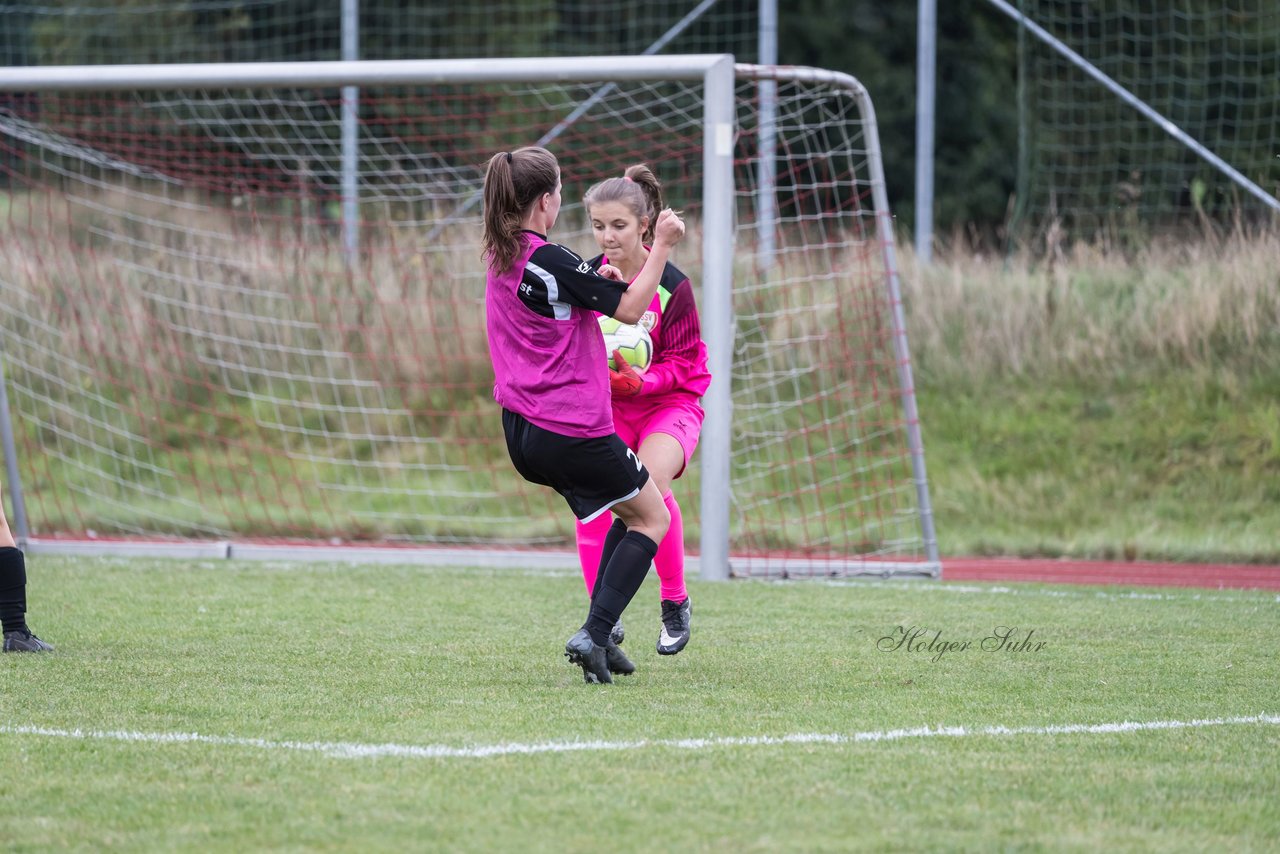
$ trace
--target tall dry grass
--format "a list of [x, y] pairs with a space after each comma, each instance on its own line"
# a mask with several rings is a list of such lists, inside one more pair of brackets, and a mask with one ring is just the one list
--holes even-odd
[[981, 380], [1014, 376], [1109, 375], [1150, 370], [1280, 364], [1280, 230], [1251, 234], [1237, 232], [1221, 240], [1156, 242], [1136, 253], [1110, 252], [1080, 243], [1042, 258], [1024, 252], [1010, 257], [951, 250], [926, 267], [906, 245], [901, 254], [903, 288], [913, 360], [934, 378]]
[[[483, 275], [474, 224], [461, 225], [427, 245], [413, 228], [368, 232], [359, 266], [348, 270], [337, 234], [316, 233], [314, 222], [116, 189], [69, 203], [53, 194], [16, 196], [0, 249], [7, 273], [5, 326], [18, 337], [54, 338], [41, 352], [55, 374], [63, 346], [80, 359], [131, 366], [151, 383], [185, 382], [213, 371], [263, 385], [287, 375], [332, 377], [356, 390], [363, 379], [390, 387], [432, 387], [483, 394], [489, 382], [483, 324]], [[1093, 375], [1222, 364], [1280, 363], [1280, 230], [1179, 243], [1157, 242], [1134, 254], [1078, 244], [1041, 256], [1026, 252], [1008, 257], [963, 250], [943, 251], [932, 265], [921, 265], [906, 241], [898, 243], [901, 280], [913, 361], [930, 378], [977, 381], [1018, 376]], [[843, 254], [835, 242], [779, 255], [779, 266], [765, 279], [752, 265], [752, 246], [739, 243], [734, 274], [739, 359], [760, 361], [761, 371], [806, 371], [832, 361], [827, 335], [883, 336], [887, 306], [878, 292], [879, 258], [865, 247]], [[691, 222], [681, 266], [700, 282], [699, 223]], [[586, 253], [591, 240], [584, 231], [570, 230], [566, 240]], [[849, 296], [848, 281], [861, 282], [865, 292]]]
[[459, 382], [469, 371], [457, 361], [458, 353], [483, 352], [482, 267], [471, 243], [439, 241], [434, 252], [422, 253], [416, 234], [371, 234], [356, 266], [348, 268], [337, 234], [317, 234], [313, 223], [292, 220], [287, 214], [264, 215], [112, 189], [72, 200], [32, 193], [13, 201], [23, 209], [10, 219], [0, 250], [6, 269], [7, 328], [18, 336], [48, 343], [31, 351], [52, 370], [60, 358], [123, 364], [158, 381], [213, 371], [239, 373], [248, 382], [278, 377], [318, 375], [355, 382], [375, 378], [389, 385]]

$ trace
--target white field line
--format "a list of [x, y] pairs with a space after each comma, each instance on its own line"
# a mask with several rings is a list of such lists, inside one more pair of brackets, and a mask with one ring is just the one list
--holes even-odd
[[467, 746], [280, 741], [252, 738], [181, 733], [158, 733], [49, 728], [32, 726], [0, 725], [0, 735], [30, 736], [156, 744], [194, 744], [314, 753], [338, 759], [393, 758], [432, 759], [480, 759], [498, 756], [594, 752], [614, 752], [659, 749], [698, 750], [720, 748], [824, 744], [841, 745], [931, 738], [996, 737], [1123, 734], [1144, 731], [1190, 729], [1237, 725], [1280, 725], [1280, 715], [1266, 713], [1253, 716], [1187, 720], [1169, 720], [1018, 727], [994, 726], [977, 727], [943, 726], [857, 732], [849, 734], [802, 733], [770, 736], [720, 737], [658, 740], [538, 742]]

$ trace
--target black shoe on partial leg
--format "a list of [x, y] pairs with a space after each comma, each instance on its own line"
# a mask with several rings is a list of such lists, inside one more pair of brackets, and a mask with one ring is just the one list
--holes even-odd
[[28, 629], [18, 629], [20, 630], [6, 631], [3, 635], [3, 652], [42, 652], [53, 651], [54, 647], [37, 637]]
[[54, 650], [52, 646], [34, 635], [26, 624], [24, 617], [26, 610], [26, 586], [27, 580], [24, 555], [20, 549], [12, 546], [0, 547], [0, 627], [3, 631], [3, 652], [41, 652]]
[[582, 668], [585, 682], [597, 684], [612, 684], [612, 679], [605, 648], [594, 643], [586, 629], [582, 628], [570, 638], [565, 647], [565, 653], [570, 663], [578, 665]]
[[611, 673], [619, 675], [632, 675], [636, 669], [634, 664], [611, 638], [605, 645], [606, 664]]
[[661, 655], [676, 655], [687, 645], [690, 635], [691, 605], [688, 596], [680, 603], [663, 599], [661, 603], [662, 617], [662, 627], [657, 645], [657, 652]]

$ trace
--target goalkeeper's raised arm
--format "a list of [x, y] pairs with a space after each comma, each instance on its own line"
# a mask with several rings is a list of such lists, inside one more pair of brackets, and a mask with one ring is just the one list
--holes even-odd
[[638, 323], [655, 295], [671, 250], [684, 236], [684, 222], [668, 207], [658, 215], [653, 246], [640, 272], [627, 290], [612, 316], [624, 322], [633, 324]]

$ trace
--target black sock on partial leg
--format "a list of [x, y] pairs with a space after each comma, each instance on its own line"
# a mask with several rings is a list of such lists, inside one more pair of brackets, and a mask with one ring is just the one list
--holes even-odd
[[629, 530], [617, 545], [607, 566], [599, 575], [586, 626], [588, 632], [595, 643], [602, 646], [607, 642], [611, 630], [644, 581], [651, 563], [657, 551], [657, 544], [644, 534]]
[[625, 523], [619, 518], [615, 518], [603, 541], [602, 547], [601, 558], [591, 596], [593, 600], [599, 588], [606, 569], [618, 545], [628, 532]]
[[0, 619], [5, 633], [26, 629], [25, 619], [26, 605], [25, 596], [27, 579], [23, 551], [14, 547], [0, 547]]

